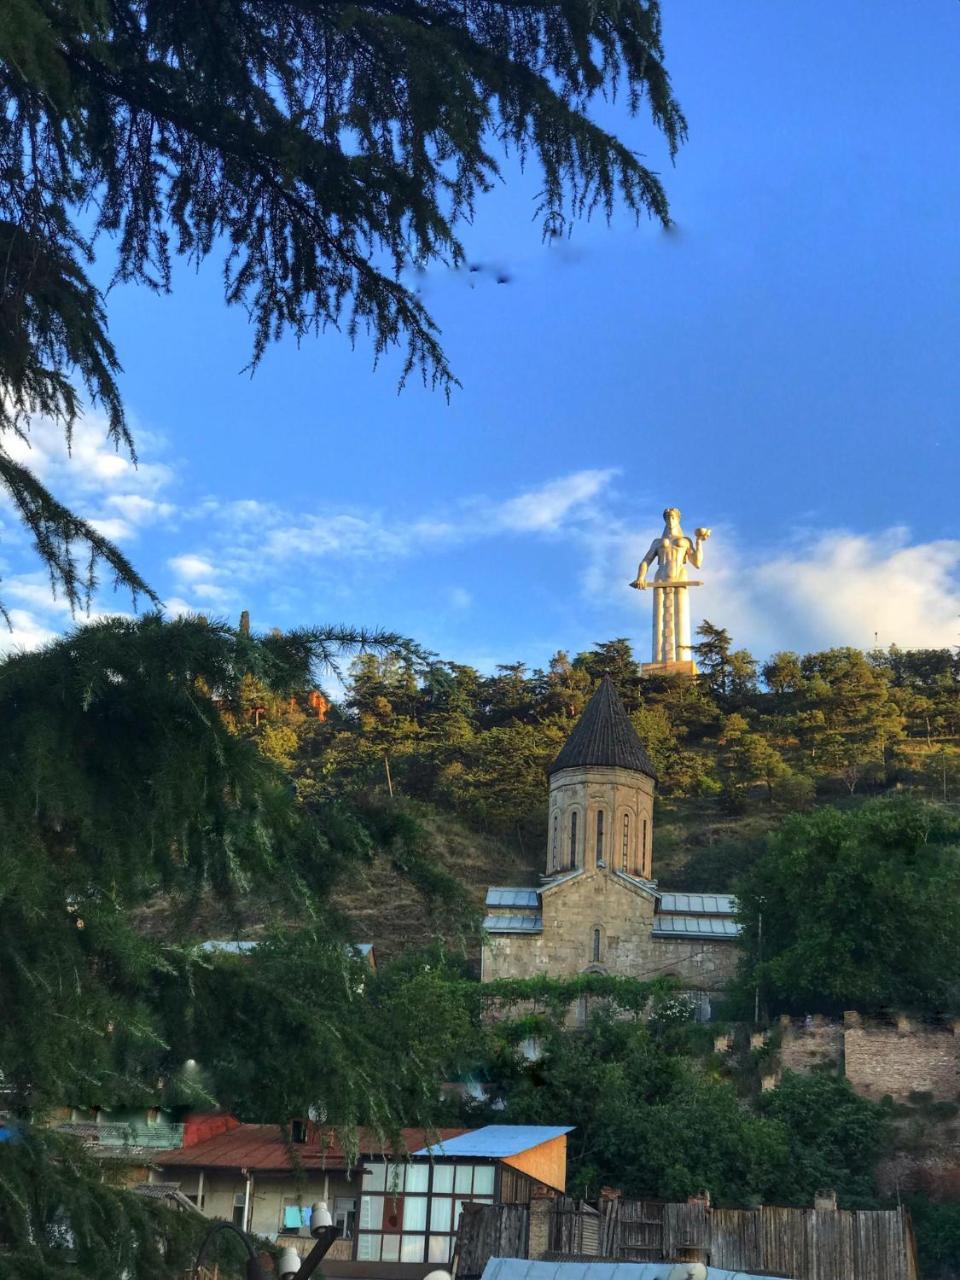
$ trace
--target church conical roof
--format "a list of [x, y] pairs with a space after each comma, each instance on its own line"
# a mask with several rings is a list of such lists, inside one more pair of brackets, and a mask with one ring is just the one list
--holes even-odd
[[656, 773], [643, 745], [625, 709], [610, 674], [605, 674], [563, 747], [548, 771], [552, 774], [564, 769], [591, 766], [606, 766], [634, 770], [656, 780]]

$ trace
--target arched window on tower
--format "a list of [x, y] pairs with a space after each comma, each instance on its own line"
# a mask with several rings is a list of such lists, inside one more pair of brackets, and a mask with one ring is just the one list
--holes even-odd
[[600, 928], [594, 928], [592, 942], [592, 962], [598, 965], [601, 961], [601, 932]]
[[601, 808], [597, 813], [596, 822], [596, 859], [598, 864], [602, 861], [604, 854], [604, 812]]
[[642, 837], [642, 852], [643, 866], [641, 870], [645, 872], [648, 865], [648, 824], [646, 816], [643, 820]]
[[571, 868], [577, 866], [577, 837], [578, 811], [572, 810], [570, 817], [570, 837], [569, 860]]
[[559, 868], [559, 813], [555, 813], [553, 819], [551, 858], [551, 869], [555, 871]]
[[629, 814], [624, 814], [623, 821], [622, 844], [622, 871], [626, 873], [629, 869], [629, 831], [630, 819]]

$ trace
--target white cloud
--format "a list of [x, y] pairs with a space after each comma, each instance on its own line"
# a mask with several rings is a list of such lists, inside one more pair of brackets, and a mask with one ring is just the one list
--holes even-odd
[[113, 542], [120, 542], [132, 536], [134, 531], [133, 526], [126, 521], [118, 517], [104, 517], [102, 518], [93, 518], [89, 522], [98, 533]]
[[948, 647], [960, 643], [960, 540], [944, 540], [910, 544], [908, 530], [898, 527], [875, 537], [840, 529], [821, 534], [796, 550], [776, 556], [759, 570], [753, 592], [755, 609], [760, 598], [772, 601], [783, 632], [795, 638], [794, 647], [809, 648], [848, 645], [864, 648], [894, 644], [904, 647]]
[[6, 577], [0, 583], [0, 596], [5, 602], [14, 601], [48, 614], [71, 615], [70, 603], [60, 595], [53, 597], [49, 577], [40, 572]]
[[111, 494], [106, 499], [105, 506], [118, 511], [124, 518], [134, 525], [145, 525], [160, 519], [167, 519], [175, 513], [176, 509], [172, 503], [162, 502], [136, 494], [127, 493], [125, 494]]
[[[174, 477], [171, 468], [159, 462], [133, 462], [124, 446], [116, 447], [109, 439], [107, 421], [101, 413], [90, 412], [75, 425], [69, 450], [62, 427], [47, 419], [33, 419], [28, 438], [10, 437], [5, 443], [5, 448], [13, 458], [30, 468], [42, 481], [74, 494], [85, 493], [101, 494], [120, 491], [143, 495], [155, 493], [169, 485]], [[157, 438], [138, 429], [136, 435], [140, 449], [158, 446]]]
[[0, 655], [6, 656], [24, 650], [35, 649], [57, 638], [57, 632], [44, 625], [41, 619], [32, 611], [16, 608], [8, 609], [10, 627], [0, 624]]
[[167, 599], [164, 603], [164, 607], [163, 612], [169, 617], [175, 618], [202, 612], [201, 608], [197, 604], [189, 602], [179, 597], [174, 596]]
[[174, 572], [178, 580], [190, 582], [196, 579], [217, 576], [218, 570], [206, 558], [190, 553], [174, 556], [168, 561], [168, 565]]
[[464, 588], [458, 586], [451, 589], [449, 593], [449, 600], [452, 607], [458, 610], [465, 610], [470, 608], [473, 602], [473, 598], [470, 592]]
[[583, 470], [551, 481], [536, 489], [509, 500], [494, 508], [493, 515], [500, 528], [520, 532], [555, 531], [560, 528], [570, 515], [594, 499], [610, 482], [617, 473], [612, 469], [599, 470]]
[[[254, 584], [269, 579], [274, 589], [284, 586], [280, 577], [288, 566], [310, 566], [315, 574], [325, 561], [339, 570], [352, 563], [357, 566], [401, 559], [429, 550], [483, 541], [492, 537], [556, 535], [597, 519], [593, 503], [617, 472], [610, 470], [588, 470], [562, 476], [501, 502], [478, 496], [463, 501], [451, 510], [392, 520], [373, 510], [298, 512], [255, 500], [223, 502], [208, 497], [187, 514], [187, 520], [202, 522], [206, 543], [168, 559], [178, 589], [188, 597], [235, 603]], [[450, 602], [456, 609], [468, 608], [469, 598], [465, 593]], [[328, 583], [328, 593], [344, 587], [342, 576], [339, 584]]]
[[[843, 529], [803, 534], [781, 547], [748, 545], [733, 526], [716, 526], [705, 553], [703, 570], [695, 575], [704, 585], [690, 590], [693, 625], [704, 618], [729, 630], [735, 643], [762, 657], [785, 647], [803, 652], [844, 645], [867, 649], [874, 646], [943, 647], [960, 644], [960, 540], [912, 541], [908, 529], [896, 528], [873, 534]], [[626, 587], [659, 525], [639, 529], [614, 520], [584, 531], [588, 553], [582, 579], [585, 592], [595, 600], [622, 600], [626, 609], [637, 601]], [[642, 608], [630, 610], [639, 623], [630, 628], [644, 651], [651, 617], [647, 597], [640, 597]]]

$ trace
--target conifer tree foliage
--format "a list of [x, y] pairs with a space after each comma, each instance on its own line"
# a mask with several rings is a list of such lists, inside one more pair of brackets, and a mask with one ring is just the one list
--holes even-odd
[[[290, 331], [299, 338], [331, 325], [369, 338], [377, 355], [398, 346], [404, 370], [448, 388], [454, 380], [431, 316], [402, 276], [406, 268], [465, 261], [459, 231], [479, 196], [501, 178], [501, 156], [510, 151], [539, 168], [542, 180], [539, 208], [546, 234], [559, 234], [569, 220], [618, 204], [668, 223], [668, 202], [658, 177], [621, 141], [590, 119], [590, 103], [621, 88], [632, 112], [645, 103], [673, 154], [687, 128], [664, 67], [658, 0], [362, 0], [358, 3], [321, 0], [219, 0], [199, 6], [191, 0], [7, 0], [0, 32], [0, 432], [27, 431], [30, 414], [42, 413], [72, 428], [82, 392], [105, 411], [117, 447], [132, 447], [117, 381], [120, 358], [108, 334], [104, 297], [88, 272], [95, 242], [114, 241], [117, 279], [161, 290], [169, 288], [176, 256], [197, 263], [216, 252], [223, 258], [226, 301], [246, 308], [253, 322], [253, 364], [271, 341]], [[62, 510], [0, 448], [0, 479], [33, 532], [39, 551], [73, 603], [93, 584], [92, 570], [79, 570], [70, 549], [80, 545], [134, 590], [145, 587], [119, 553]]]
[[[335, 873], [370, 850], [376, 836], [360, 814], [331, 805], [310, 813], [297, 803], [290, 777], [251, 740], [234, 730], [219, 708], [250, 672], [275, 688], [302, 688], [313, 662], [352, 640], [400, 647], [399, 637], [332, 630], [259, 638], [193, 619], [169, 623], [153, 615], [138, 621], [112, 620], [80, 629], [42, 651], [18, 655], [0, 666], [0, 916], [0, 1070], [8, 1102], [20, 1115], [63, 1103], [145, 1102], [155, 1097], [158, 1078], [173, 1080], [178, 1060], [195, 1055], [179, 1014], [177, 1050], [170, 1047], [170, 1003], [186, 1000], [197, 959], [188, 925], [191, 906], [210, 895], [225, 909], [253, 891], [295, 920], [345, 941], [347, 935], [323, 914], [323, 894]], [[163, 931], [139, 929], [131, 914], [160, 895], [172, 906]], [[402, 830], [393, 835], [398, 865], [406, 856]]]

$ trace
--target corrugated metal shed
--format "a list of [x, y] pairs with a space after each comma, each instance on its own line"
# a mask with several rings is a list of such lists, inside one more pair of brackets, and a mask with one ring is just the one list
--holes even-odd
[[414, 1152], [416, 1156], [430, 1155], [437, 1156], [504, 1158], [511, 1157], [572, 1132], [572, 1126], [504, 1125], [488, 1125], [476, 1130], [470, 1130]]
[[654, 920], [653, 935], [663, 937], [696, 938], [736, 938], [741, 929], [735, 920], [723, 917], [691, 916], [680, 915], [673, 916], [657, 915]]
[[483, 924], [485, 931], [492, 933], [530, 933], [542, 931], [543, 925], [542, 915], [536, 914], [524, 915], [515, 914], [511, 915], [490, 915], [485, 918]]
[[664, 913], [671, 913], [697, 915], [733, 915], [736, 910], [736, 901], [734, 896], [719, 894], [671, 893], [663, 893], [658, 896], [660, 901], [659, 910]]
[[[491, 1258], [483, 1272], [483, 1280], [668, 1280], [677, 1264], [670, 1262], [637, 1263], [532, 1261], [514, 1258]], [[706, 1269], [709, 1280], [761, 1280], [755, 1273], [735, 1272], [711, 1266]]]
[[534, 888], [492, 887], [487, 892], [485, 905], [489, 907], [521, 907], [538, 909], [540, 905], [539, 889]]

